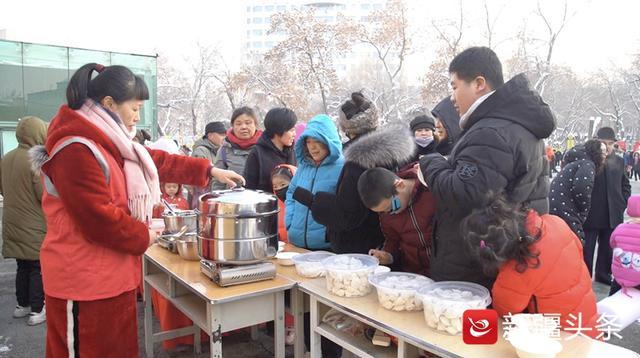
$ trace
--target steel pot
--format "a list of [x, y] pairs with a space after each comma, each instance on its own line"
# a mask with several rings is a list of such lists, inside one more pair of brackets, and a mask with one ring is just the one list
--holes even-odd
[[198, 213], [194, 210], [184, 210], [182, 211], [176, 211], [176, 215], [171, 214], [173, 213], [167, 212], [163, 213], [162, 215], [165, 225], [165, 232], [174, 234], [179, 232], [183, 226], [187, 226], [187, 232], [189, 233], [198, 231]]
[[219, 263], [238, 264], [250, 264], [274, 257], [277, 252], [278, 232], [278, 211], [277, 198], [271, 194], [260, 191], [239, 189], [216, 191], [200, 196], [199, 201], [200, 218], [199, 223], [198, 248], [200, 255], [203, 259]]

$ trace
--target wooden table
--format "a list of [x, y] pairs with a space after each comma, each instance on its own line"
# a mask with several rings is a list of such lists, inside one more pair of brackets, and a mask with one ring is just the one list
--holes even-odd
[[[509, 342], [503, 339], [500, 331], [498, 343], [492, 345], [468, 345], [463, 342], [461, 336], [453, 336], [437, 333], [427, 326], [422, 312], [394, 312], [385, 309], [378, 304], [375, 288], [367, 296], [356, 298], [345, 298], [330, 294], [326, 288], [325, 279], [315, 279], [305, 281], [299, 284], [299, 289], [310, 296], [311, 324], [311, 357], [320, 357], [320, 336], [323, 336], [339, 344], [359, 357], [417, 357], [419, 348], [446, 357], [517, 357], [516, 352]], [[321, 317], [329, 308], [333, 308], [366, 324], [398, 338], [398, 347], [375, 347], [363, 337], [354, 337], [334, 329], [321, 321]], [[558, 357], [639, 357], [639, 355], [624, 348], [579, 336], [571, 340], [562, 339], [563, 350]], [[565, 338], [570, 335], [562, 331], [561, 336]]]
[[[295, 341], [294, 344], [294, 358], [303, 358], [305, 353], [304, 334], [304, 313], [309, 311], [309, 304], [305, 294], [298, 289], [298, 284], [312, 279], [307, 278], [303, 276], [298, 275], [295, 266], [286, 266], [278, 265], [277, 260], [273, 260], [277, 267], [277, 274], [297, 283], [290, 290], [290, 312], [294, 318]], [[288, 244], [285, 247], [284, 251], [303, 253], [309, 252], [310, 251]]]
[[[221, 288], [214, 283], [200, 271], [199, 261], [188, 261], [154, 244], [143, 256], [143, 269], [145, 304], [145, 318], [144, 323], [145, 345], [147, 357], [153, 357], [153, 343], [194, 333], [194, 344], [196, 352], [200, 352], [200, 328], [210, 336], [210, 357], [222, 357], [222, 333], [268, 321], [275, 321], [274, 344], [276, 357], [284, 357], [284, 291], [295, 287], [295, 282], [279, 274], [275, 279]], [[155, 289], [194, 322], [194, 326], [153, 334], [152, 327], [151, 288]]]

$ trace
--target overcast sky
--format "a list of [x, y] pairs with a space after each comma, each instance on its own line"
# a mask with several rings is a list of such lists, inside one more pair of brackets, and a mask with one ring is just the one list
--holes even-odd
[[[102, 2], [91, 2], [76, 0], [60, 1], [8, 0], [3, 2], [0, 14], [0, 30], [6, 30], [6, 39], [132, 53], [152, 54], [159, 52], [178, 62], [193, 54], [196, 43], [217, 44], [232, 65], [239, 61], [245, 1], [190, 1], [113, 0]], [[554, 62], [571, 66], [578, 72], [586, 73], [609, 67], [613, 64], [623, 66], [628, 64], [632, 55], [640, 52], [640, 28], [637, 17], [640, 12], [640, 1], [628, 0], [569, 0], [570, 12], [577, 12], [570, 20], [557, 43]], [[537, 1], [531, 0], [508, 1], [502, 0], [488, 0], [490, 12], [501, 13], [496, 26], [496, 35], [500, 40], [513, 36], [525, 20], [531, 29], [541, 30], [542, 22], [532, 14]], [[433, 19], [440, 21], [447, 18], [456, 18], [459, 11], [457, 1], [430, 1], [409, 0], [416, 9], [412, 14], [423, 24], [425, 33], [434, 32], [429, 27]], [[478, 0], [464, 0], [466, 44], [482, 44], [483, 2]], [[543, 4], [557, 20], [560, 15], [559, 0], [543, 0]], [[501, 57], [507, 56], [511, 49], [506, 40], [503, 45], [498, 45], [496, 50]], [[428, 39], [426, 52], [435, 50], [428, 47]]]

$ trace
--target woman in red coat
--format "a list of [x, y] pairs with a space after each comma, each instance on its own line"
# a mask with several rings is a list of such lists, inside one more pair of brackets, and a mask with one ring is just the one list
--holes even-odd
[[149, 150], [133, 141], [141, 107], [149, 95], [147, 87], [142, 79], [123, 66], [104, 66], [92, 63], [83, 66], [74, 73], [67, 88], [68, 105], [63, 105], [50, 124], [45, 147], [34, 148], [31, 153], [34, 166], [41, 169], [44, 186], [42, 205], [48, 228], [40, 255], [45, 296], [47, 327], [46, 357], [80, 356], [85, 357], [138, 357], [136, 303], [135, 290], [140, 281], [139, 258], [156, 239], [156, 233], [149, 229], [153, 206], [160, 201], [160, 181], [205, 186], [212, 176], [233, 186], [233, 180], [243, 181], [242, 177], [232, 172], [213, 168], [207, 160], [171, 155], [163, 151]]
[[492, 289], [493, 306], [500, 316], [522, 312], [550, 314], [560, 314], [560, 328], [574, 328], [579, 324], [584, 329], [583, 334], [596, 338], [599, 333], [596, 329], [597, 314], [596, 297], [592, 289], [591, 279], [583, 260], [583, 250], [581, 242], [565, 222], [559, 217], [547, 214], [541, 216], [532, 210], [520, 209], [520, 205], [509, 203], [501, 196], [493, 196], [485, 208], [475, 210], [463, 220], [462, 227], [468, 247], [481, 263], [486, 274], [498, 275]]

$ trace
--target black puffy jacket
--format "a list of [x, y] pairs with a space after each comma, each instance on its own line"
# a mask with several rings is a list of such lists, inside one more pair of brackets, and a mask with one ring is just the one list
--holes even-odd
[[527, 205], [541, 214], [548, 213], [549, 170], [542, 139], [547, 138], [555, 128], [555, 120], [551, 111], [538, 94], [530, 89], [525, 75], [518, 75], [499, 88], [479, 105], [466, 121], [462, 135], [448, 159], [438, 154], [429, 155], [422, 158], [420, 164], [423, 175], [435, 198], [437, 207], [435, 236], [433, 242], [434, 248], [431, 269], [432, 278], [437, 281], [459, 280], [479, 283], [490, 289], [495, 278], [484, 276], [480, 264], [468, 254], [460, 227], [461, 221], [475, 208], [485, 206], [488, 192], [505, 192], [509, 200]]
[[583, 145], [579, 145], [572, 148], [563, 158], [564, 166], [560, 172], [554, 179], [551, 184], [551, 190], [549, 194], [550, 213], [560, 217], [567, 223], [572, 230], [581, 240], [585, 239], [583, 225], [585, 221], [591, 205], [591, 196], [594, 184], [595, 174], [595, 165], [593, 161], [588, 158]]

